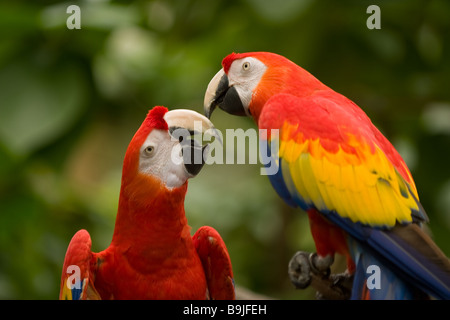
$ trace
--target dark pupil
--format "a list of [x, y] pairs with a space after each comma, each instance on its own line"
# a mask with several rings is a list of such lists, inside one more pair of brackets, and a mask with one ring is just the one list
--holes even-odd
[[154, 151], [153, 150], [153, 147], [147, 147], [147, 151], [150, 152]]

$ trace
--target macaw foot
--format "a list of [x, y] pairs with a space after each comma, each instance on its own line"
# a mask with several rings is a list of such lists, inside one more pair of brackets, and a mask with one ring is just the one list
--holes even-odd
[[294, 286], [298, 289], [302, 289], [306, 288], [310, 285], [312, 280], [311, 275], [311, 265], [309, 259], [310, 253], [301, 251], [298, 251], [290, 260], [288, 268], [288, 272], [290, 279]]
[[347, 273], [330, 275], [330, 267], [334, 261], [334, 257], [330, 255], [323, 257], [320, 256], [315, 253], [311, 253], [299, 251], [292, 258], [289, 263], [288, 272], [291, 281], [297, 289], [304, 289], [310, 285], [317, 290], [316, 298], [321, 299], [330, 299], [337, 300], [348, 299], [350, 296], [353, 277]]
[[324, 277], [328, 277], [330, 273], [330, 267], [334, 260], [334, 259], [331, 255], [324, 257], [320, 257], [315, 253], [311, 253], [300, 251], [298, 251], [293, 257], [290, 261], [288, 269], [288, 273], [291, 280], [295, 287], [299, 289], [303, 289], [309, 286], [312, 280], [312, 276]]
[[316, 300], [346, 300], [351, 297], [351, 293], [353, 282], [353, 275], [346, 272], [338, 274], [331, 274], [328, 279], [328, 288], [321, 291], [318, 290], [316, 293]]

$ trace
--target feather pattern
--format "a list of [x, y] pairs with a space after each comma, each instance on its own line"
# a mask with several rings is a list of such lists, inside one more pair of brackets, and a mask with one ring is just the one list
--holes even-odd
[[[357, 136], [352, 132], [347, 132], [345, 141], [342, 135], [343, 129], [336, 135], [341, 138], [333, 144], [332, 133], [324, 132], [322, 139], [317, 133], [305, 131], [302, 119], [291, 117], [281, 125], [279, 156], [282, 175], [289, 193], [293, 198], [298, 199], [304, 209], [315, 208], [322, 212], [329, 211], [338, 212], [340, 216], [356, 222], [378, 227], [392, 227], [397, 223], [407, 223], [412, 222], [412, 212], [427, 221], [426, 214], [418, 203], [415, 187], [410, 185], [399, 173], [380, 147], [367, 138]], [[275, 97], [267, 103], [265, 110], [277, 109], [279, 100], [304, 107], [305, 101], [296, 97], [284, 95], [283, 97]], [[307, 108], [312, 109], [318, 105], [309, 102]], [[321, 109], [327, 101], [322, 100]]]
[[89, 233], [85, 230], [79, 230], [73, 237], [66, 252], [66, 256], [64, 261], [60, 287], [60, 294], [59, 298], [62, 300], [96, 300], [100, 299], [100, 296], [93, 285], [95, 277], [95, 270], [96, 258], [91, 251], [91, 239]]
[[[377, 130], [373, 127], [375, 134], [360, 126], [352, 130], [337, 125], [339, 119], [333, 119], [330, 105], [336, 105], [321, 98], [320, 106], [313, 101], [288, 95], [278, 95], [269, 100], [265, 106], [260, 118], [260, 128], [271, 129], [277, 125], [269, 124], [268, 117], [274, 112], [279, 113], [282, 104], [295, 110], [279, 122], [280, 133], [279, 137], [271, 136], [280, 140], [278, 155], [280, 172], [276, 174], [281, 178], [273, 185], [276, 190], [283, 190], [284, 198], [288, 198], [303, 209], [308, 211], [315, 210], [350, 235], [347, 241], [348, 251], [356, 265], [354, 298], [386, 299], [413, 298], [421, 296], [418, 288], [437, 298], [450, 299], [450, 266], [446, 257], [417, 224], [428, 221], [428, 217], [420, 204], [415, 186], [404, 162], [391, 146], [385, 143], [377, 143]], [[381, 267], [381, 283], [383, 290], [368, 290], [366, 283], [370, 275], [366, 271], [368, 266], [376, 264]], [[310, 119], [301, 117], [302, 111], [313, 113], [314, 108], [328, 109], [327, 125], [319, 127], [309, 123]], [[321, 235], [315, 235], [316, 245], [320, 247]], [[387, 153], [384, 148], [390, 147]]]

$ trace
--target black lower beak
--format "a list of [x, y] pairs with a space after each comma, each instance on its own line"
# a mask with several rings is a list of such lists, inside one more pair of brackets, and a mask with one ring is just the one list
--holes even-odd
[[215, 94], [215, 97], [205, 116], [210, 119], [212, 113], [217, 106], [224, 111], [232, 115], [245, 116], [247, 115], [245, 111], [244, 107], [238, 93], [235, 87], [233, 86], [230, 87], [228, 77], [225, 73], [221, 78]]
[[195, 139], [185, 139], [181, 141], [182, 149], [182, 153], [184, 165], [187, 171], [190, 175], [195, 176], [200, 172], [205, 163], [204, 152], [208, 145], [203, 146], [198, 143]]

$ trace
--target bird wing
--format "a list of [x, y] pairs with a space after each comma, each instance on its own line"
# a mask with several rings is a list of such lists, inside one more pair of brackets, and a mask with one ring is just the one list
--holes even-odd
[[62, 300], [94, 300], [101, 299], [100, 296], [94, 286], [95, 270], [94, 272], [95, 259], [91, 250], [91, 239], [89, 233], [85, 230], [79, 230], [73, 237], [67, 249], [63, 266], [60, 288], [60, 294], [59, 298]]
[[231, 263], [227, 249], [224, 242], [218, 232], [211, 227], [205, 226], [199, 228], [192, 238], [198, 255], [202, 263], [206, 278], [210, 299], [217, 300], [235, 300], [235, 292], [233, 275]]
[[384, 145], [378, 142], [377, 130], [363, 112], [354, 114], [352, 107], [348, 110], [333, 100], [325, 97], [314, 98], [300, 98], [287, 94], [280, 94], [271, 98], [264, 107], [259, 123], [261, 129], [279, 129], [279, 173], [283, 175], [277, 179], [281, 185], [274, 188], [285, 189], [282, 193], [296, 204], [305, 209], [315, 208], [323, 214], [335, 211], [340, 217], [349, 219], [355, 223], [379, 227], [392, 227], [397, 223], [409, 223], [414, 220], [427, 221], [426, 214], [419, 202], [414, 183], [403, 161], [393, 147], [384, 141]]

